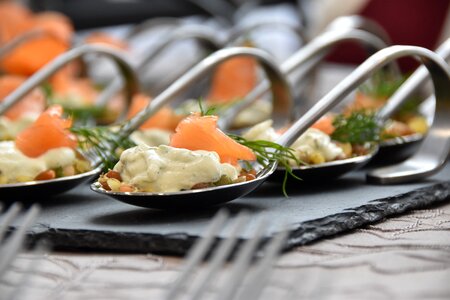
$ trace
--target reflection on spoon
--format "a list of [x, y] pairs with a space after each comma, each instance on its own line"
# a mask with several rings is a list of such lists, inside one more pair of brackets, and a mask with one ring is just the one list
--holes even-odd
[[[445, 63], [442, 59], [434, 53], [424, 48], [412, 46], [393, 46], [379, 51], [368, 59], [334, 88], [298, 120], [277, 140], [278, 145], [289, 146], [316, 121], [323, 115], [340, 102], [345, 96], [362, 83], [373, 73], [391, 61], [406, 56], [414, 56], [419, 58], [429, 70], [434, 84], [437, 98], [447, 95], [450, 91], [450, 75]], [[145, 193], [111, 192], [105, 191], [97, 183], [90, 186], [94, 191], [107, 195], [123, 202], [138, 206], [161, 209], [170, 209], [175, 210], [183, 208], [203, 207], [226, 202], [244, 196], [262, 184], [277, 168], [278, 161], [274, 161], [257, 173], [256, 179], [249, 181], [222, 186], [168, 193]]]

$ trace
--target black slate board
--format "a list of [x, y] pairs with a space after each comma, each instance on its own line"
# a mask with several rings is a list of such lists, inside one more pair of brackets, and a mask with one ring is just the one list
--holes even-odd
[[[267, 182], [259, 189], [248, 196], [234, 201], [222, 206], [203, 210], [171, 212], [153, 210], [131, 206], [92, 192], [86, 184], [65, 194], [40, 201], [43, 211], [31, 235], [35, 239], [47, 238], [57, 249], [135, 252], [151, 252], [163, 254], [184, 255], [196, 238], [200, 236], [214, 214], [222, 207], [227, 208], [233, 215], [242, 210], [246, 210], [255, 217], [241, 237], [244, 239], [251, 235], [258, 218], [263, 216], [274, 222], [272, 230], [266, 233], [267, 238], [271, 236], [281, 224], [287, 222], [291, 231], [286, 249], [379, 221], [388, 216], [428, 205], [450, 200], [450, 165], [437, 175], [420, 183], [387, 186], [371, 185], [365, 183], [364, 172], [360, 171], [349, 174], [336, 181], [314, 185], [302, 183], [288, 187], [289, 199], [283, 196], [279, 185]], [[32, 195], [27, 199], [14, 199], [29, 203], [35, 200]], [[227, 236], [227, 226], [219, 237]]]

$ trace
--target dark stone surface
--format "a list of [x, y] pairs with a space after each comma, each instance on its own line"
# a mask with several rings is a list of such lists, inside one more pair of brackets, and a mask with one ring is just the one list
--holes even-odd
[[[333, 182], [326, 182], [315, 184], [299, 183], [288, 188], [289, 198], [282, 196], [280, 184], [266, 183], [256, 191], [247, 196], [221, 206], [201, 210], [161, 211], [131, 206], [92, 192], [86, 184], [67, 193], [40, 201], [43, 211], [32, 233], [35, 240], [44, 238], [48, 240], [58, 249], [92, 251], [149, 252], [163, 254], [184, 255], [189, 248], [202, 233], [209, 221], [220, 208], [227, 208], [233, 217], [242, 210], [248, 211], [253, 218], [241, 235], [242, 241], [251, 235], [260, 217], [268, 219], [274, 224], [266, 234], [267, 239], [283, 224], [287, 224], [291, 232], [285, 250], [300, 245], [376, 222], [392, 215], [450, 200], [450, 167], [448, 166], [437, 175], [419, 183], [386, 186], [365, 184], [363, 171], [355, 172]], [[217, 238], [228, 236], [229, 226], [226, 226]], [[20, 200], [26, 203], [32, 203], [38, 201], [31, 196]]]

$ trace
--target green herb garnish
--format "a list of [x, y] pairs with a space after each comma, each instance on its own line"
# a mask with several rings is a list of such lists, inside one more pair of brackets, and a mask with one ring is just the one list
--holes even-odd
[[376, 142], [380, 141], [380, 135], [382, 130], [382, 126], [377, 121], [374, 113], [369, 113], [362, 111], [353, 111], [350, 116], [338, 115], [333, 121], [333, 126], [335, 127], [335, 131], [331, 135], [331, 139], [344, 143], [359, 144], [363, 144], [367, 142]]
[[250, 141], [240, 136], [231, 134], [226, 134], [240, 144], [245, 146], [251, 149], [255, 154], [257, 158], [257, 162], [261, 164], [263, 167], [267, 167], [271, 162], [278, 161], [286, 170], [286, 172], [283, 180], [282, 189], [284, 195], [288, 197], [286, 190], [286, 186], [289, 175], [298, 180], [302, 180], [294, 174], [293, 174], [291, 165], [289, 164], [289, 160], [293, 160], [298, 165], [305, 165], [295, 154], [293, 149], [291, 148], [280, 145], [274, 142], [262, 140]]
[[388, 98], [393, 95], [394, 92], [403, 84], [407, 77], [403, 76], [399, 78], [395, 78], [392, 74], [390, 74], [385, 71], [375, 72], [370, 81], [360, 86], [359, 89], [363, 94], [373, 97], [380, 98]]
[[115, 164], [119, 161], [120, 155], [123, 150], [136, 146], [136, 145], [129, 137], [119, 138], [117, 133], [112, 130], [108, 127], [99, 127], [79, 127], [71, 128], [71, 131], [79, 137], [79, 146], [82, 150], [87, 151], [92, 150], [100, 160], [104, 170], [106, 171], [113, 168]]

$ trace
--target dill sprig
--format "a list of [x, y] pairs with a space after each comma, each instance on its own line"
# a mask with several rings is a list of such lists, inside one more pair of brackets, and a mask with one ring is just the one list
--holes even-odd
[[379, 142], [382, 129], [382, 127], [376, 119], [375, 114], [363, 111], [354, 111], [348, 116], [346, 116], [341, 114], [335, 117], [333, 121], [333, 125], [335, 129], [331, 136], [332, 139], [344, 143], [359, 144], [363, 144], [367, 142]]
[[407, 76], [401, 76], [400, 78], [396, 78], [391, 74], [384, 71], [379, 71], [374, 74], [370, 81], [360, 86], [359, 89], [361, 92], [369, 96], [380, 98], [387, 98], [393, 95], [393, 94], [404, 82], [407, 78]]
[[118, 134], [108, 127], [102, 126], [95, 127], [77, 127], [71, 128], [71, 131], [79, 137], [79, 147], [83, 150], [87, 151], [92, 150], [100, 160], [104, 170], [112, 169], [119, 160], [121, 152], [126, 149], [136, 146], [136, 145], [129, 137], [119, 138]]
[[289, 175], [298, 180], [302, 180], [292, 172], [292, 168], [289, 162], [291, 159], [298, 165], [306, 165], [295, 154], [293, 149], [291, 148], [280, 145], [274, 142], [263, 140], [250, 141], [240, 136], [232, 134], [226, 134], [240, 144], [245, 146], [251, 149], [255, 154], [257, 158], [257, 162], [264, 167], [266, 167], [270, 164], [276, 161], [284, 167], [286, 171], [283, 181], [282, 188], [283, 194], [288, 197], [286, 190], [287, 181]]

